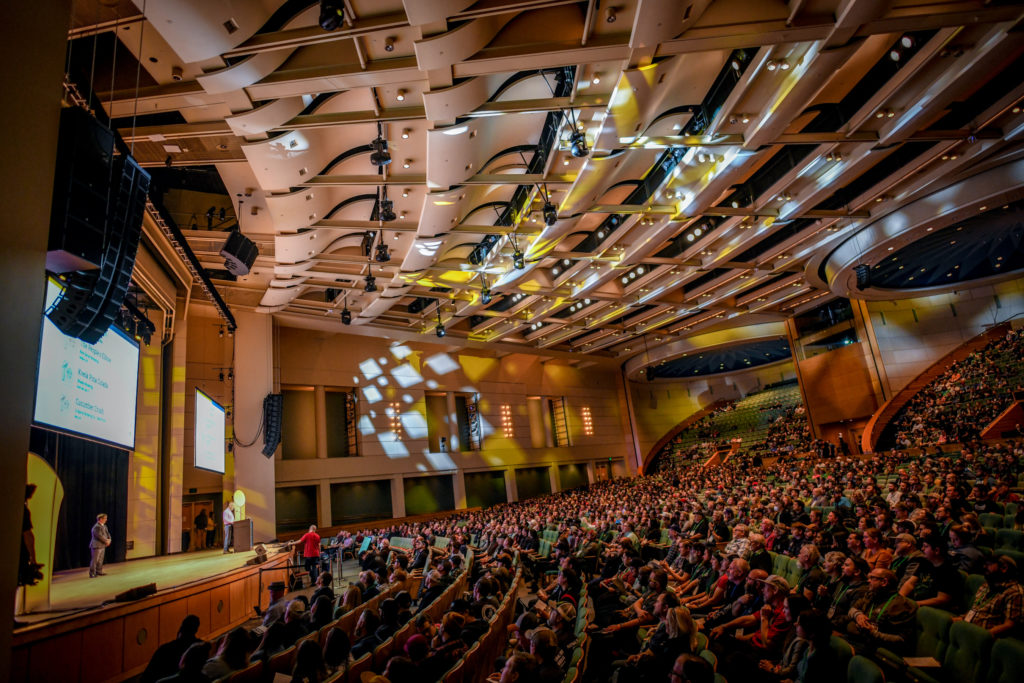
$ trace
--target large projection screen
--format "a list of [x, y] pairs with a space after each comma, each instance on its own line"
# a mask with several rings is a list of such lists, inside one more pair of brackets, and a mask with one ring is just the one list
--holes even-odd
[[212, 471], [223, 474], [225, 469], [225, 409], [208, 395], [197, 388], [195, 398], [194, 453], [194, 466], [199, 469]]
[[[139, 345], [114, 325], [93, 345], [63, 333], [44, 315], [41, 339], [33, 421], [44, 427], [134, 450], [139, 359]], [[47, 283], [46, 302], [47, 311], [56, 301], [64, 288], [57, 280], [50, 278]]]

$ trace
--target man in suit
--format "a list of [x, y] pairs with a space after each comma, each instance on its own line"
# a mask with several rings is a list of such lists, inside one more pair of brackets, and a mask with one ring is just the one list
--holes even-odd
[[91, 560], [89, 574], [90, 578], [106, 574], [102, 570], [104, 561], [105, 551], [111, 542], [111, 537], [106, 522], [108, 518], [105, 513], [99, 513], [96, 518], [96, 522], [92, 528], [91, 533], [91, 538], [89, 546], [91, 551]]

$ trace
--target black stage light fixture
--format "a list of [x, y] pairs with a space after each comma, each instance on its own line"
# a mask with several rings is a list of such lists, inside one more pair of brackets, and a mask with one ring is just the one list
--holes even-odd
[[377, 124], [377, 136], [370, 144], [372, 151], [370, 158], [371, 163], [379, 168], [383, 167], [391, 163], [392, 159], [388, 150], [388, 143], [384, 138], [382, 132], [382, 126], [379, 121]]
[[365, 280], [364, 291], [368, 293], [372, 293], [377, 291], [376, 278], [371, 274], [366, 276]]
[[350, 325], [352, 320], [352, 315], [349, 309], [347, 309], [347, 302], [341, 313], [341, 320], [344, 325]]
[[391, 257], [388, 246], [382, 241], [377, 244], [375, 251], [375, 262], [384, 263], [389, 262]]
[[446, 331], [442, 321], [441, 314], [441, 306], [438, 302], [437, 311], [437, 316], [438, 322], [435, 328], [435, 333], [437, 337], [442, 338], [446, 335]]
[[581, 132], [577, 130], [571, 134], [569, 139], [571, 156], [579, 158], [585, 157], [590, 153], [587, 145], [585, 135]]
[[485, 286], [481, 292], [481, 304], [486, 305], [490, 304], [492, 300], [491, 290]]
[[380, 201], [380, 208], [378, 217], [381, 222], [393, 222], [397, 217], [393, 208], [393, 201], [385, 198]]
[[523, 253], [516, 249], [513, 253], [513, 265], [515, 269], [520, 270], [525, 269], [525, 261]]
[[319, 20], [319, 24], [322, 29], [326, 31], [333, 31], [339, 29], [345, 18], [343, 2], [336, 0], [321, 0], [320, 5]]
[[550, 202], [545, 202], [542, 209], [544, 221], [547, 226], [552, 226], [558, 221], [557, 211], [556, 207]]
[[871, 279], [870, 266], [865, 264], [855, 266], [854, 271], [856, 275], [856, 286], [858, 290], [863, 290], [871, 287]]

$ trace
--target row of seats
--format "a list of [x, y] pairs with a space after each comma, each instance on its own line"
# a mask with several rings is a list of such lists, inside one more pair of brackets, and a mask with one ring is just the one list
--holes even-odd
[[1010, 638], [994, 639], [987, 630], [963, 621], [954, 621], [952, 614], [935, 608], [921, 607], [917, 609], [915, 625], [915, 642], [911, 656], [915, 658], [930, 658], [939, 663], [937, 667], [909, 666], [903, 657], [885, 649], [878, 649], [873, 659], [857, 655], [848, 642], [834, 634], [831, 639], [831, 646], [841, 669], [847, 671], [847, 683], [884, 683], [887, 671], [890, 677], [920, 683], [1017, 683], [1024, 671], [1024, 642]]

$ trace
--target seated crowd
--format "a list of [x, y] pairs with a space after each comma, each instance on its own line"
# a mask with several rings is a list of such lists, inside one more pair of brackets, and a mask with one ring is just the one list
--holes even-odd
[[[214, 681], [298, 643], [291, 681], [322, 681], [348, 667], [413, 622], [398, 650], [363, 680], [424, 683], [440, 680], [488, 631], [506, 594], [519, 599], [498, 659], [481, 663], [481, 671], [456, 679], [555, 683], [573, 672], [586, 681], [712, 681], [715, 672], [732, 679], [814, 682], [836, 679], [836, 635], [860, 654], [885, 662], [887, 654], [914, 654], [916, 614], [925, 607], [973, 625], [998, 639], [1024, 635], [1024, 596], [1016, 559], [1024, 557], [1020, 533], [1005, 527], [998, 535], [981, 521], [999, 519], [1004, 527], [1021, 526], [1017, 487], [1024, 447], [1012, 442], [1000, 445], [967, 444], [959, 456], [891, 452], [870, 458], [802, 459], [753, 468], [748, 461], [706, 469], [691, 462], [648, 476], [597, 483], [588, 487], [420, 523], [339, 536], [339, 544], [354, 551], [370, 533], [375, 540], [358, 558], [360, 580], [336, 597], [324, 573], [313, 596], [286, 599], [284, 584], [277, 585], [259, 637], [241, 628], [231, 631], [214, 647], [196, 640], [197, 624], [183, 623], [179, 639], [160, 648], [142, 680]], [[306, 638], [386, 590], [392, 591], [372, 609], [362, 609], [350, 632], [336, 625], [318, 640]], [[411, 550], [396, 552], [386, 538], [414, 538]], [[466, 579], [466, 595], [445, 592], [461, 576]], [[530, 591], [517, 591], [519, 575], [534, 583]], [[424, 610], [447, 596], [441, 610]]]
[[940, 376], [919, 392], [898, 412], [886, 430], [893, 435], [897, 447], [904, 448], [925, 445], [964, 442], [979, 438], [980, 432], [1011, 404], [1013, 392], [1024, 390], [1024, 374], [1019, 361], [1024, 354], [1024, 328], [1008, 331], [1005, 336], [970, 354], [961, 361], [953, 364]]

